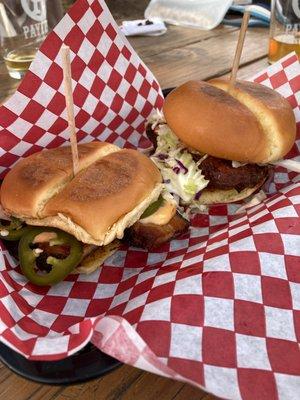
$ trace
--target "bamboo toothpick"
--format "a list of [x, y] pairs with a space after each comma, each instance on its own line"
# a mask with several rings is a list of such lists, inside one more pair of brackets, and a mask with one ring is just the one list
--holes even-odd
[[240, 61], [244, 43], [246, 33], [249, 21], [250, 16], [250, 12], [246, 11], [244, 14], [240, 31], [237, 45], [233, 63], [229, 84], [229, 91], [234, 87], [236, 80], [237, 74], [239, 67]]
[[61, 53], [63, 69], [63, 76], [66, 102], [68, 123], [70, 138], [72, 154], [73, 166], [73, 171], [74, 177], [78, 173], [79, 169], [79, 160], [77, 142], [75, 121], [74, 110], [73, 94], [71, 72], [70, 49], [68, 46], [63, 46], [61, 49]]

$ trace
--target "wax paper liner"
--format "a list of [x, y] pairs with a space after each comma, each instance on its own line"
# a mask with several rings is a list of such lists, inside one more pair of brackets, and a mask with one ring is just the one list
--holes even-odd
[[[197, 385], [218, 396], [230, 399], [297, 399], [300, 391], [300, 264], [299, 260], [300, 244], [300, 188], [297, 175], [277, 167], [272, 194], [266, 201], [240, 216], [234, 215], [235, 206], [213, 206], [208, 213], [195, 217], [189, 233], [151, 253], [133, 248], [123, 248], [108, 260], [103, 267], [91, 275], [71, 275], [63, 282], [52, 288], [37, 288], [24, 279], [16, 262], [2, 243], [0, 279], [0, 340], [29, 359], [50, 360], [63, 358], [79, 350], [90, 340], [102, 350], [122, 361], [140, 368]], [[76, 120], [79, 140], [88, 141], [97, 138], [126, 146], [145, 148], [149, 144], [142, 134], [145, 119], [154, 107], [161, 107], [162, 100], [158, 84], [117, 29], [116, 25], [103, 2], [79, 0], [46, 40], [29, 72], [16, 93], [0, 110], [1, 133], [0, 138], [0, 162], [2, 174], [18, 159], [44, 147], [57, 147], [68, 139], [59, 52], [63, 40], [71, 47]], [[296, 55], [291, 55], [256, 76], [255, 80], [276, 89], [290, 101], [299, 121], [299, 106], [300, 69]], [[299, 158], [299, 141], [287, 157]]]

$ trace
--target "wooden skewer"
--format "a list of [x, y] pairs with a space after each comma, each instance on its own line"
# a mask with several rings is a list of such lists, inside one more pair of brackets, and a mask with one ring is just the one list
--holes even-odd
[[250, 12], [246, 11], [244, 14], [240, 31], [237, 45], [233, 63], [229, 84], [229, 91], [234, 87], [236, 80], [237, 74], [239, 67], [240, 61], [244, 43], [246, 33], [249, 21], [250, 16]]
[[61, 53], [63, 69], [63, 74], [65, 94], [66, 103], [67, 111], [68, 124], [70, 135], [71, 148], [72, 152], [73, 167], [73, 171], [74, 177], [78, 173], [79, 169], [79, 160], [77, 142], [75, 121], [74, 110], [73, 94], [71, 72], [70, 48], [64, 45], [61, 49]]
[[[233, 88], [235, 84], [241, 56], [245, 38], [250, 16], [250, 12], [246, 11], [244, 14], [242, 23], [239, 35], [237, 46], [230, 78], [228, 90], [230, 92]], [[276, 162], [271, 162], [271, 164], [277, 166], [281, 166], [291, 171], [295, 172], [300, 173], [300, 162], [292, 160], [280, 160]]]

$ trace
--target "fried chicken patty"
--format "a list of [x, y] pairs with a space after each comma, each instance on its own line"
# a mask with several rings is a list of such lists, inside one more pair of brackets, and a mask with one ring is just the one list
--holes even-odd
[[[211, 190], [219, 189], [224, 190], [236, 189], [239, 193], [246, 188], [250, 188], [254, 187], [268, 178], [269, 174], [271, 171], [271, 167], [267, 166], [260, 166], [256, 164], [246, 164], [236, 168], [232, 166], [232, 161], [227, 160], [210, 156], [209, 156], [201, 163], [200, 168], [205, 178], [210, 181], [206, 189]], [[154, 146], [154, 152], [157, 146], [157, 134], [154, 129], [152, 129], [151, 125], [147, 125], [146, 132], [148, 138]], [[197, 153], [191, 153], [194, 161], [198, 161], [204, 156]]]
[[208, 156], [201, 164], [200, 167], [204, 176], [209, 182], [207, 189], [235, 189], [239, 192], [246, 188], [251, 188], [264, 181], [268, 177], [269, 171], [269, 166], [260, 166], [256, 164], [248, 164], [235, 168], [232, 166], [232, 162], [228, 160]]

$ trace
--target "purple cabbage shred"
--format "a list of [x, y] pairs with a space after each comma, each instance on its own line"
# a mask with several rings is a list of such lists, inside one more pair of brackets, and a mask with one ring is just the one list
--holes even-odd
[[168, 155], [166, 154], [161, 154], [163, 153], [159, 154], [158, 153], [158, 157], [160, 160], [164, 160], [168, 158]]
[[184, 174], [186, 174], [188, 173], [188, 168], [186, 168], [182, 162], [180, 160], [176, 159], [176, 161], [180, 167], [182, 170], [183, 168]]
[[202, 190], [201, 190], [197, 192], [195, 196], [195, 200], [197, 200], [197, 202], [200, 198]]

